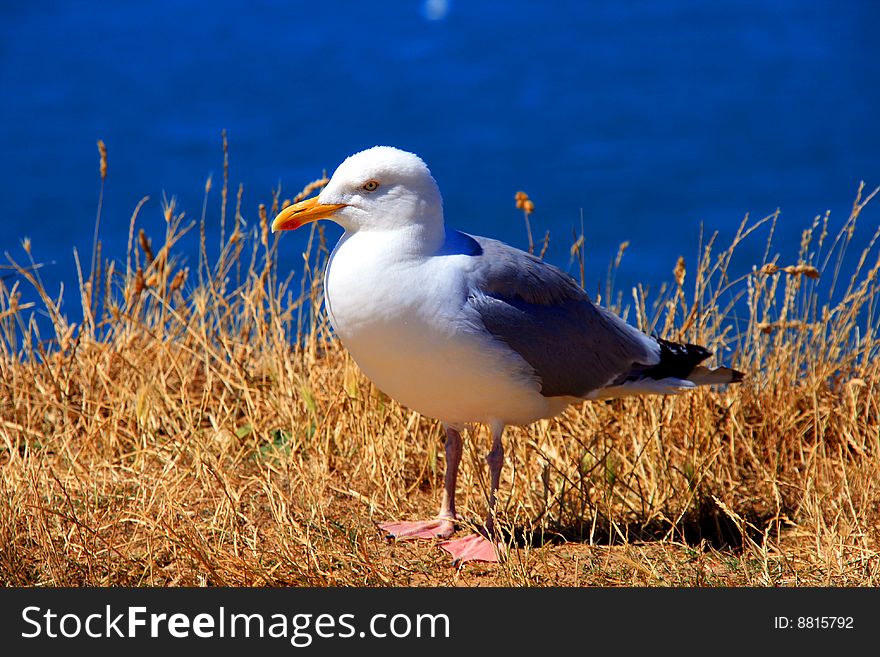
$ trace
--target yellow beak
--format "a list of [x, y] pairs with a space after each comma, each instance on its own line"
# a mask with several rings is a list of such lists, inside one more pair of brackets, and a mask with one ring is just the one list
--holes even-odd
[[272, 232], [279, 230], [294, 230], [305, 224], [316, 220], [329, 218], [337, 211], [346, 205], [342, 204], [319, 204], [317, 196], [286, 207], [274, 219], [271, 226]]

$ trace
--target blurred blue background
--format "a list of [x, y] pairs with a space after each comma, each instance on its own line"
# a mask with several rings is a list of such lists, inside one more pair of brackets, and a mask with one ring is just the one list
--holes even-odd
[[[318, 3], [155, 0], [148, 3], [45, 2], [37, 1], [0, 4], [0, 199], [0, 246], [22, 261], [21, 238], [30, 236], [37, 260], [54, 262], [42, 274], [51, 285], [76, 283], [72, 246], [89, 262], [99, 183], [96, 138], [107, 142], [109, 168], [101, 230], [106, 255], [123, 258], [130, 214], [140, 197], [151, 196], [138, 224], [157, 238], [164, 229], [160, 199], [174, 194], [190, 219], [200, 216], [205, 179], [213, 172], [215, 186], [209, 201], [210, 239], [218, 238], [219, 183], [222, 177], [221, 129], [229, 130], [232, 190], [244, 183], [243, 215], [250, 222], [279, 182], [288, 196], [356, 150], [382, 143], [417, 152], [428, 162], [443, 191], [449, 225], [525, 246], [525, 230], [512, 195], [523, 188], [535, 201], [534, 233], [552, 232], [549, 260], [574, 272], [568, 249], [583, 214], [587, 247], [587, 289], [595, 290], [620, 242], [630, 240], [619, 285], [667, 280], [679, 254], [695, 262], [701, 223], [728, 240], [747, 211], [758, 217], [782, 208], [778, 245], [792, 257], [804, 226], [828, 208], [838, 223], [848, 215], [859, 181], [880, 185], [880, 40], [876, 36], [880, 5], [869, 0], [838, 3], [805, 0], [712, 2], [680, 0], [615, 3], [439, 0], [371, 3], [348, 1]], [[293, 233], [281, 242], [286, 266], [299, 268], [305, 235]], [[880, 214], [869, 206], [858, 240], [866, 241]], [[743, 266], [760, 259], [764, 242], [755, 239], [743, 254]], [[196, 239], [185, 242], [191, 268], [196, 262]], [[77, 314], [77, 298], [68, 296], [68, 313]]]

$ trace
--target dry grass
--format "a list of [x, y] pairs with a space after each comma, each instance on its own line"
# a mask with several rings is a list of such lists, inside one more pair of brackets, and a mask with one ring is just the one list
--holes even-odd
[[[277, 239], [268, 233], [267, 220], [279, 207], [280, 193], [244, 227], [239, 208], [214, 266], [206, 257], [204, 215], [199, 229], [202, 252], [194, 273], [179, 267], [174, 246], [188, 228], [172, 203], [165, 206], [166, 232], [158, 247], [138, 229], [135, 210], [125, 261], [95, 258], [79, 289], [84, 321], [71, 325], [31, 265], [12, 262], [16, 276], [0, 282], [0, 580], [6, 585], [875, 585], [880, 584], [880, 368], [878, 364], [878, 266], [874, 243], [847, 273], [844, 255], [866, 201], [860, 195], [837, 237], [828, 233], [828, 216], [806, 229], [797, 263], [776, 263], [769, 241], [764, 260], [749, 271], [733, 272], [731, 262], [738, 246], [774, 224], [776, 217], [744, 222], [731, 247], [721, 250], [709, 239], [692, 274], [680, 260], [670, 283], [653, 302], [634, 290], [629, 319], [664, 336], [704, 343], [750, 376], [741, 386], [680, 396], [582, 404], [556, 419], [507, 432], [508, 453], [499, 506], [501, 524], [516, 549], [507, 563], [451, 568], [444, 553], [427, 543], [393, 544], [384, 541], [373, 521], [434, 514], [442, 481], [441, 433], [436, 423], [400, 407], [372, 387], [330, 333], [319, 309], [322, 264], [328, 254], [319, 228], [313, 228], [301, 286], [275, 271]], [[460, 487], [463, 515], [477, 523], [484, 507], [486, 433], [480, 429], [467, 442]], [[37, 294], [53, 331], [43, 336], [27, 298]], [[582, 263], [581, 239], [572, 250]]]

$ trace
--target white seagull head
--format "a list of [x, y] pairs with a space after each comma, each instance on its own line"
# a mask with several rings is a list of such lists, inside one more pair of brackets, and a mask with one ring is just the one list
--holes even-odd
[[272, 223], [272, 231], [295, 229], [316, 219], [331, 219], [350, 232], [365, 230], [391, 230], [419, 224], [430, 227], [443, 226], [442, 201], [438, 186], [424, 162], [417, 155], [388, 146], [377, 146], [349, 156], [337, 169], [319, 195], [287, 207], [276, 216]]

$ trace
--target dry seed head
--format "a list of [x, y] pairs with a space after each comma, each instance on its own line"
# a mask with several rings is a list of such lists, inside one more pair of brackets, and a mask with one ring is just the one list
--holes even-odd
[[780, 267], [772, 263], [767, 263], [757, 272], [762, 275], [771, 275], [776, 273], [782, 271], [792, 276], [802, 275], [812, 279], [816, 279], [820, 278], [820, 273], [817, 268], [811, 265], [804, 264], [782, 267]]
[[813, 229], [809, 228], [802, 231], [801, 248], [802, 251], [806, 251], [811, 241], [812, 237]]
[[102, 181], [106, 179], [108, 165], [107, 164], [107, 152], [106, 147], [103, 141], [99, 139], [97, 142], [97, 146], [99, 151], [100, 157], [100, 174]]
[[820, 274], [817, 268], [811, 265], [801, 264], [802, 265], [789, 266], [782, 269], [789, 275], [802, 275], [812, 279], [816, 279], [820, 278]]
[[676, 282], [679, 287], [682, 287], [684, 282], [686, 272], [685, 261], [683, 257], [679, 256], [675, 267], [673, 272]]
[[210, 173], [205, 184], [205, 195], [209, 194], [212, 187], [212, 176]]
[[84, 315], [90, 315], [92, 311], [92, 280], [87, 280], [82, 285], [82, 304]]
[[299, 194], [294, 197], [294, 202], [297, 202], [306, 198], [312, 194], [315, 190], [323, 188], [329, 181], [325, 174], [321, 178], [308, 183]]
[[874, 267], [866, 274], [865, 281], [869, 283], [874, 281], [877, 276], [879, 270], [880, 272], [880, 255], [878, 255], [878, 260]]
[[31, 254], [31, 241], [29, 237], [24, 237], [21, 243], [23, 248], [25, 252], [29, 255]]
[[619, 267], [623, 256], [628, 247], [629, 247], [630, 243], [629, 241], [624, 241], [619, 245], [619, 249], [617, 255], [615, 259], [615, 267]]
[[756, 324], [756, 328], [762, 333], [769, 334], [775, 330], [794, 329], [807, 330], [811, 328], [811, 325], [798, 320], [793, 320], [785, 321], [781, 320], [776, 322], [760, 322]]
[[76, 323], [71, 323], [67, 328], [61, 338], [60, 343], [60, 347], [62, 352], [66, 352], [70, 347], [71, 341], [75, 332], [77, 325]]
[[515, 195], [515, 201], [517, 209], [524, 209], [524, 204], [529, 198], [527, 194], [523, 191], [517, 191]]
[[163, 211], [164, 216], [166, 223], [170, 223], [173, 216], [174, 210], [176, 205], [176, 201], [174, 197], [164, 206]]
[[138, 266], [135, 276], [133, 294], [135, 297], [139, 296], [146, 286], [144, 278], [144, 274], [142, 268]]
[[268, 248], [268, 236], [269, 234], [267, 213], [265, 204], [260, 203], [258, 207], [258, 212], [260, 221], [261, 237], [261, 242], [264, 248]]
[[188, 275], [188, 267], [183, 269], [179, 270], [173, 279], [170, 288], [170, 292], [174, 292], [182, 287], [186, 280]]
[[152, 287], [156, 285], [158, 281], [158, 277], [156, 273], [153, 273], [147, 278], [146, 283], [146, 287]]
[[140, 228], [139, 232], [138, 237], [141, 248], [147, 258], [147, 261], [151, 263], [154, 259], [154, 255], [152, 250], [150, 241], [147, 237], [144, 230]]
[[523, 209], [526, 214], [530, 214], [534, 211], [535, 207], [533, 201], [528, 199], [523, 202]]

